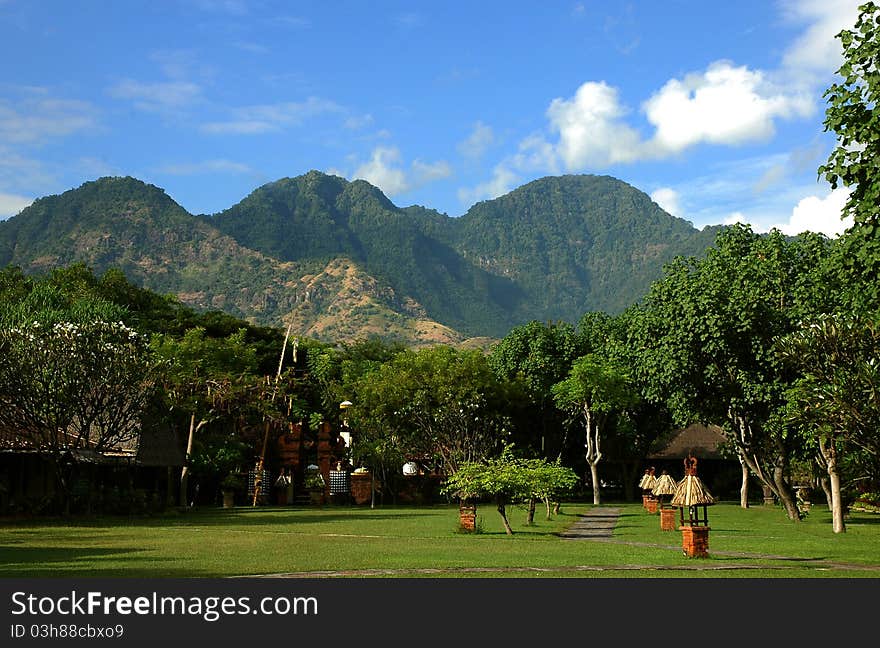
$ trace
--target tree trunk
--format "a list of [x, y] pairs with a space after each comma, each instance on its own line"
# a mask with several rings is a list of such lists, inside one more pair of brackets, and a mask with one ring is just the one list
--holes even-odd
[[587, 439], [586, 448], [587, 446], [586, 459], [590, 466], [592, 486], [593, 490], [593, 505], [600, 505], [600, 485], [597, 467], [602, 455], [600, 448], [600, 419], [598, 415], [594, 416], [591, 410], [585, 406], [584, 411], [584, 415], [586, 422]]
[[784, 476], [784, 467], [780, 464], [776, 464], [773, 470], [773, 479], [777, 489], [776, 493], [780, 500], [784, 508], [789, 519], [793, 521], [801, 521], [801, 513], [797, 505], [796, 497]]
[[370, 485], [371, 493], [370, 508], [373, 509], [375, 508], [375, 478], [374, 476], [375, 472], [371, 467], [370, 474]]
[[193, 441], [196, 428], [195, 417], [195, 412], [191, 416], [186, 450], [184, 460], [184, 464], [181, 470], [179, 499], [180, 506], [187, 507], [187, 502], [189, 471], [189, 463], [193, 445]]
[[737, 452], [748, 468], [765, 486], [771, 490], [784, 506], [787, 515], [793, 522], [801, 519], [795, 497], [784, 476], [784, 469], [787, 463], [787, 457], [785, 452], [777, 443], [776, 454], [772, 456], [772, 475], [765, 474], [758, 456], [750, 452], [749, 447], [751, 432], [750, 428], [741, 417], [734, 417], [733, 420], [738, 431], [737, 442]]
[[561, 505], [560, 501], [555, 501], [553, 507], [553, 514], [558, 515], [560, 511]]
[[740, 506], [745, 509], [749, 508], [749, 469], [741, 455], [738, 456], [741, 466], [742, 475], [741, 477], [740, 500]]
[[513, 535], [513, 531], [509, 523], [506, 513], [505, 502], [500, 498], [496, 500], [497, 510], [501, 516], [505, 530], [507, 535]]
[[533, 525], [536, 506], [536, 498], [531, 497], [528, 502], [526, 525], [530, 526]]
[[833, 511], [833, 496], [830, 484], [830, 479], [826, 476], [822, 476], [819, 480], [820, 485], [825, 495], [826, 499], [827, 506], [829, 511]]
[[552, 519], [551, 514], [551, 505], [550, 498], [548, 497], [544, 497], [544, 501], [546, 508], [546, 518], [548, 521]]
[[591, 478], [593, 490], [593, 504], [597, 506], [600, 505], [600, 485], [598, 475], [597, 465], [598, 461], [590, 463]]
[[830, 483], [831, 497], [831, 506], [833, 533], [842, 533], [846, 531], [841, 493], [840, 478], [837, 461], [836, 443], [833, 437], [822, 437], [820, 441], [819, 447], [826, 465]]
[[183, 459], [183, 468], [180, 469], [180, 505], [185, 507], [187, 492], [189, 489], [189, 457], [192, 452], [192, 445], [193, 439], [198, 431], [204, 426], [207, 421], [200, 421], [196, 425], [196, 416], [194, 412], [189, 419], [189, 435], [186, 440], [186, 454]]

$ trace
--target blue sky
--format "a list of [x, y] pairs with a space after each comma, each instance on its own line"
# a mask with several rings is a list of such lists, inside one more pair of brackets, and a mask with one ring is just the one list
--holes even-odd
[[740, 220], [764, 230], [840, 232], [845, 190], [832, 191], [816, 172], [834, 146], [834, 136], [823, 132], [824, 93], [842, 60], [836, 33], [855, 24], [858, 1], [835, 0], [696, 2], [277, 2], [270, 0], [59, 1], [0, 0], [0, 219], [14, 215], [36, 197], [61, 192], [104, 175], [131, 175], [161, 187], [191, 213], [213, 213], [232, 205], [262, 184], [315, 169], [375, 183], [398, 205], [421, 204], [457, 217], [475, 202], [497, 196], [536, 178], [568, 172], [613, 175], [652, 195], [661, 207], [699, 226]]

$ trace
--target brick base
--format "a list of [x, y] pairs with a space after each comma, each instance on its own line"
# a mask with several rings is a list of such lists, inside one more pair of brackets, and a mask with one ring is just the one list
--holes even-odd
[[694, 557], [703, 558], [708, 557], [708, 541], [710, 528], [706, 526], [683, 526], [679, 528], [682, 532], [682, 547], [685, 554], [689, 557]]
[[460, 515], [460, 530], [472, 532], [476, 530], [476, 505], [460, 505], [459, 511]]
[[660, 508], [660, 529], [663, 531], [674, 531], [676, 525], [677, 509], [671, 508]]
[[371, 477], [370, 473], [351, 473], [351, 493], [354, 503], [359, 505], [371, 502]]
[[658, 500], [654, 498], [650, 498], [646, 499], [645, 507], [648, 513], [652, 514], [656, 514], [658, 509]]

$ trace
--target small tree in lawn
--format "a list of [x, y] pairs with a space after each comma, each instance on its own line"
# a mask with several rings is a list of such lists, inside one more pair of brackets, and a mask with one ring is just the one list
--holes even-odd
[[620, 411], [636, 402], [637, 396], [631, 387], [626, 373], [620, 365], [613, 361], [596, 354], [588, 354], [576, 360], [566, 379], [553, 386], [554, 399], [559, 408], [583, 416], [586, 435], [586, 458], [590, 466], [594, 505], [600, 505], [600, 482], [598, 476], [598, 464], [602, 457], [601, 444], [605, 425], [609, 415], [616, 411]]
[[458, 466], [458, 470], [447, 479], [441, 491], [444, 494], [455, 496], [463, 500], [472, 500], [484, 497], [492, 499], [501, 518], [507, 535], [514, 535], [506, 513], [506, 505], [527, 499], [531, 492], [530, 475], [513, 456], [508, 446], [500, 457], [480, 462], [466, 462]]
[[561, 465], [558, 460], [552, 463], [542, 459], [525, 459], [520, 462], [526, 474], [530, 484], [529, 489], [527, 524], [532, 524], [535, 510], [535, 502], [539, 499], [544, 502], [546, 509], [546, 519], [551, 521], [551, 502], [558, 499], [563, 493], [573, 490], [577, 485], [579, 481], [577, 474], [569, 468]]
[[456, 496], [466, 501], [484, 497], [492, 499], [501, 518], [507, 535], [513, 534], [506, 512], [507, 505], [518, 502], [529, 501], [540, 498], [548, 503], [548, 520], [550, 498], [574, 487], [579, 480], [573, 471], [558, 464], [539, 459], [519, 459], [514, 456], [512, 447], [508, 445], [504, 449], [500, 457], [479, 462], [468, 462], [460, 465], [458, 471], [448, 478], [442, 490], [444, 494]]

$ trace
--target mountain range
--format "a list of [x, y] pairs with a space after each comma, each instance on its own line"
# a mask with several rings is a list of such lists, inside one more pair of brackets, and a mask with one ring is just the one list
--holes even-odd
[[263, 325], [292, 324], [296, 334], [332, 341], [361, 339], [372, 335], [413, 345], [480, 343], [505, 335], [513, 326], [533, 320], [576, 322], [587, 310], [618, 312], [639, 299], [667, 262], [679, 255], [699, 255], [713, 243], [718, 228], [695, 229], [690, 223], [665, 212], [643, 192], [610, 176], [580, 175], [551, 176], [530, 182], [501, 197], [477, 203], [459, 218], [420, 206], [398, 207], [369, 182], [313, 172], [264, 184], [231, 208], [212, 215], [189, 213], [160, 188], [131, 177], [104, 177], [58, 195], [43, 197], [0, 225], [0, 265], [15, 264], [30, 274], [82, 261], [98, 273], [117, 266], [136, 284], [164, 294], [171, 293], [198, 309], [218, 309]]

